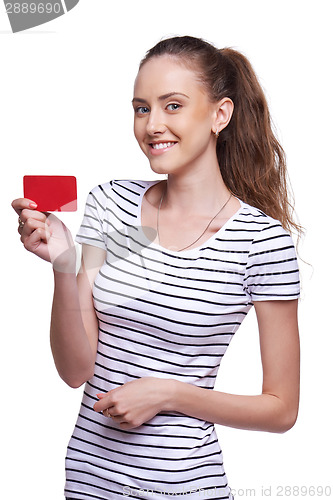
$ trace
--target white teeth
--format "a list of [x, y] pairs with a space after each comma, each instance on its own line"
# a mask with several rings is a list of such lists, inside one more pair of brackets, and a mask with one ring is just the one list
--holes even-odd
[[168, 143], [164, 143], [152, 144], [153, 149], [164, 149], [168, 147], [170, 147], [176, 143], [172, 142], [166, 142]]

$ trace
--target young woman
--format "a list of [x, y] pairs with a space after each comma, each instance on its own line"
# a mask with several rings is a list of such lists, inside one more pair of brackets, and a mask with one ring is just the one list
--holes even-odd
[[[30, 199], [15, 200], [12, 205], [19, 215], [19, 231], [25, 248], [53, 263], [55, 286], [51, 326], [51, 344], [55, 363], [61, 377], [73, 388], [86, 383], [79, 417], [68, 447], [66, 497], [72, 499], [119, 499], [125, 496], [145, 498], [185, 496], [192, 500], [205, 498], [232, 499], [214, 424], [272, 432], [285, 432], [293, 426], [297, 417], [299, 393], [299, 345], [297, 319], [297, 299], [299, 295], [298, 269], [294, 246], [288, 231], [298, 227], [292, 221], [287, 194], [284, 153], [272, 132], [266, 100], [251, 66], [244, 56], [231, 49], [219, 50], [202, 40], [190, 37], [176, 37], [162, 41], [149, 51], [142, 62], [135, 82], [133, 102], [135, 136], [153, 171], [168, 177], [161, 181], [112, 181], [94, 188], [88, 196], [84, 218], [77, 239], [82, 245], [81, 271], [75, 276], [75, 251], [68, 230], [56, 217], [38, 212]], [[258, 321], [263, 372], [262, 394], [250, 396], [227, 394], [213, 389], [221, 358], [245, 316], [254, 304]]]

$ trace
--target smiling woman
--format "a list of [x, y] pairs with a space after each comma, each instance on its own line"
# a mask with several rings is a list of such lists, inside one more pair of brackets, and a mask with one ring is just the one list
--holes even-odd
[[[25, 248], [54, 263], [55, 288], [51, 327], [52, 352], [60, 375], [70, 386], [77, 387], [86, 382], [80, 413], [67, 450], [65, 493], [68, 499], [118, 499], [128, 496], [150, 499], [158, 495], [188, 495], [191, 500], [207, 497], [217, 500], [233, 498], [228, 482], [214, 424], [272, 432], [285, 432], [293, 426], [297, 417], [299, 392], [299, 348], [297, 318], [299, 283], [297, 259], [292, 239], [287, 230], [296, 226], [291, 218], [285, 178], [286, 171], [283, 150], [272, 133], [266, 100], [249, 62], [240, 53], [227, 49], [219, 50], [202, 40], [190, 37], [178, 37], [162, 41], [149, 51], [142, 62], [135, 82], [133, 99], [135, 136], [153, 171], [168, 175], [165, 181], [115, 180], [96, 187], [89, 193], [83, 221], [76, 240], [83, 245], [81, 270], [76, 278], [73, 247], [68, 234], [59, 221], [36, 211], [30, 200], [14, 200], [13, 205], [20, 216], [19, 232]], [[230, 342], [253, 305], [257, 314], [263, 373], [262, 394], [250, 396], [227, 394], [213, 389], [221, 361]]]

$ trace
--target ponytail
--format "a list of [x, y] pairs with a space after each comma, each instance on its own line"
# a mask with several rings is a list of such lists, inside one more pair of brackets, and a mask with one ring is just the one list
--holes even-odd
[[239, 52], [229, 48], [219, 49], [200, 39], [186, 36], [166, 39], [161, 41], [147, 53], [140, 66], [152, 57], [168, 54], [182, 59], [182, 63], [199, 73], [200, 79], [204, 85], [212, 102], [216, 102], [226, 97], [230, 98], [234, 104], [233, 115], [228, 125], [220, 134], [217, 141], [217, 156], [223, 180], [231, 192], [243, 201], [261, 210], [271, 217], [278, 219], [286, 230], [301, 232], [301, 228], [292, 218], [293, 209], [289, 199], [285, 154], [272, 130], [271, 120], [266, 98], [249, 60]]
[[217, 143], [217, 156], [224, 182], [233, 193], [245, 202], [258, 208], [267, 214], [279, 220], [287, 230], [298, 229], [298, 225], [293, 222], [287, 184], [287, 172], [285, 155], [284, 151], [273, 133], [270, 115], [266, 98], [254, 71], [247, 58], [240, 53], [229, 48], [220, 50], [221, 58], [221, 64], [224, 68], [224, 90], [234, 103], [234, 112], [228, 127], [221, 133]]

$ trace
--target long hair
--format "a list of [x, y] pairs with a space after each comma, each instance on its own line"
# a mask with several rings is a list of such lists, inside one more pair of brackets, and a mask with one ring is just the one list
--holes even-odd
[[278, 219], [286, 230], [301, 232], [301, 228], [293, 219], [293, 209], [288, 189], [285, 153], [273, 132], [267, 101], [257, 77], [248, 59], [239, 52], [230, 48], [218, 49], [204, 40], [189, 36], [164, 39], [149, 50], [141, 62], [140, 67], [153, 57], [168, 55], [176, 57], [183, 64], [197, 73], [208, 94], [211, 102], [217, 102], [226, 97], [230, 98], [234, 104], [233, 115], [228, 125], [220, 134], [217, 140], [216, 152], [223, 180], [231, 192], [243, 201], [261, 210], [271, 217]]

